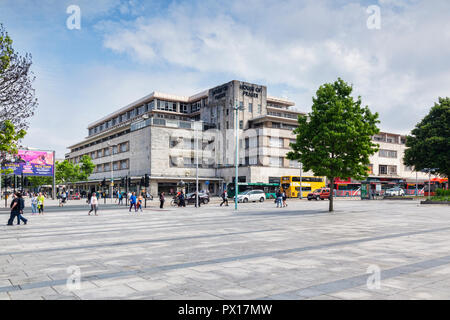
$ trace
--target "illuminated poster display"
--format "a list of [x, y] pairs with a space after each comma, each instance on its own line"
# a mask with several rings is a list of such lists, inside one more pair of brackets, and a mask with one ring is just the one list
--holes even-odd
[[53, 152], [49, 151], [20, 150], [18, 150], [18, 158], [22, 160], [17, 163], [13, 163], [5, 165], [4, 169], [11, 169], [15, 172], [9, 173], [11, 174], [29, 176], [53, 176], [54, 164], [54, 157]]

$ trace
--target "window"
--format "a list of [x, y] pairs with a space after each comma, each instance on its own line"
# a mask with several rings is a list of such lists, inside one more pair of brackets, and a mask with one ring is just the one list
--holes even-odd
[[257, 165], [257, 157], [255, 156], [251, 157], [249, 159], [249, 165]]
[[369, 164], [369, 169], [368, 174], [373, 174], [373, 164]]
[[396, 175], [397, 173], [397, 166], [393, 165], [389, 165], [391, 166], [388, 166], [388, 174]]
[[379, 165], [379, 175], [386, 175], [387, 173], [387, 166], [385, 165]]
[[91, 152], [91, 158], [94, 159], [96, 158], [96, 152]]
[[110, 165], [111, 164], [108, 163], [104, 164], [104, 171], [110, 171]]
[[97, 158], [99, 158], [103, 156], [102, 151], [103, 150], [98, 150], [97, 153]]
[[280, 183], [280, 177], [269, 177], [269, 183]]
[[120, 145], [120, 152], [127, 152], [128, 150], [128, 143], [124, 143]]
[[253, 104], [251, 103], [250, 102], [248, 106], [248, 110], [251, 114], [253, 111]]
[[262, 105], [260, 104], [258, 104], [258, 113], [261, 114], [262, 112]]
[[183, 138], [184, 145], [184, 149], [191, 150], [195, 149], [194, 148], [194, 139], [190, 139], [186, 138], [184, 140]]
[[282, 138], [274, 137], [270, 137], [269, 142], [270, 147], [283, 147], [283, 140]]
[[240, 120], [239, 123], [239, 129], [243, 129], [243, 120]]
[[229, 109], [227, 107], [226, 112], [226, 116], [230, 115], [229, 114]]
[[289, 167], [294, 168], [300, 168], [300, 163], [296, 160], [289, 160]]
[[114, 146], [113, 147], [113, 154], [117, 154], [118, 152], [118, 146], [116, 145]]
[[114, 162], [113, 166], [113, 170], [115, 171], [119, 170], [119, 162]]
[[240, 101], [239, 106], [242, 110], [244, 108], [244, 104], [243, 101]]
[[380, 157], [389, 158], [397, 158], [397, 151], [393, 150], [386, 150], [380, 149], [379, 151], [379, 155]]
[[122, 160], [120, 163], [121, 169], [127, 169], [128, 167], [128, 160]]
[[226, 121], [226, 129], [229, 129], [229, 123], [230, 122]]
[[270, 166], [277, 167], [282, 167], [283, 163], [283, 158], [281, 157], [270, 157]]
[[281, 123], [273, 122], [272, 123], [272, 128], [281, 128]]
[[105, 148], [104, 151], [104, 156], [109, 156], [110, 155], [110, 151], [109, 148]]
[[249, 149], [250, 145], [249, 142], [249, 138], [247, 138], [249, 137], [245, 138], [245, 148], [248, 149]]

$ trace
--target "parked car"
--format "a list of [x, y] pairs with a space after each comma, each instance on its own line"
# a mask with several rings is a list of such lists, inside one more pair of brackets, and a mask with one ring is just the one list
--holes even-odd
[[266, 195], [264, 191], [262, 190], [247, 190], [249, 191], [245, 191], [238, 195], [238, 199], [237, 197], [238, 202], [242, 202], [246, 203], [252, 201], [250, 202], [255, 202], [259, 201], [260, 202], [264, 202], [266, 199]]
[[310, 201], [314, 199], [317, 200], [322, 200], [329, 199], [330, 193], [330, 189], [328, 188], [319, 188], [321, 189], [316, 189], [316, 190], [312, 192], [307, 195], [307, 199]]
[[387, 196], [403, 196], [405, 195], [405, 191], [402, 188], [398, 187], [392, 187], [394, 188], [386, 189], [385, 194]]
[[[199, 192], [199, 200], [201, 203], [202, 204], [208, 204], [210, 200], [209, 195], [206, 193]], [[186, 204], [196, 204], [195, 193], [189, 193], [187, 194], [186, 195]]]

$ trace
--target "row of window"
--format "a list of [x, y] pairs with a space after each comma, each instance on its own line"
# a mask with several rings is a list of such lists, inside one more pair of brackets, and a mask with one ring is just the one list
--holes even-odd
[[[125, 160], [117, 161], [113, 162], [113, 171], [116, 171], [129, 169], [129, 160], [127, 159]], [[111, 170], [111, 163], [106, 163], [102, 164], [99, 164], [94, 168], [94, 172], [92, 173], [110, 172]]]
[[[94, 127], [89, 129], [89, 136], [103, 131], [113, 127], [118, 124], [123, 123], [128, 121], [143, 114], [155, 109], [158, 110], [177, 112], [177, 102], [155, 99], [147, 103], [133, 109], [123, 113], [105, 122]], [[193, 113], [199, 110], [203, 106], [204, 106], [206, 102], [205, 98], [199, 101], [190, 104], [180, 103], [180, 113]]]
[[[86, 154], [84, 155], [88, 155], [91, 159], [95, 159], [103, 157], [110, 156], [111, 154], [111, 147], [107, 147], [107, 148], [100, 149]], [[125, 142], [117, 145], [112, 146], [112, 151], [113, 155], [129, 151], [129, 142]], [[79, 155], [81, 156], [74, 157], [71, 162], [78, 163], [80, 161], [83, 155]]]
[[268, 114], [269, 115], [280, 117], [288, 118], [293, 119], [297, 119], [298, 117], [298, 115], [297, 114], [285, 113], [275, 112], [269, 111]]
[[92, 142], [90, 143], [77, 148], [72, 149], [72, 152], [80, 151], [80, 150], [102, 143], [110, 140], [124, 135], [130, 133], [130, 130], [128, 129], [126, 130], [109, 136]]

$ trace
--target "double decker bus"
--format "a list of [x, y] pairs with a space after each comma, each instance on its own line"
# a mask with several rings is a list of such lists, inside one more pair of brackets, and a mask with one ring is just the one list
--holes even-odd
[[[245, 191], [252, 190], [263, 190], [266, 195], [266, 199], [275, 198], [276, 193], [280, 186], [278, 183], [238, 183], [238, 193], [240, 194]], [[227, 186], [227, 193], [229, 198], [233, 198], [235, 195], [235, 183], [229, 183]]]
[[[286, 193], [286, 196], [290, 198], [295, 198], [300, 197], [300, 176], [282, 176], [280, 182], [281, 190]], [[301, 186], [302, 188], [302, 197], [307, 197], [308, 193], [321, 188], [325, 187], [325, 177], [318, 177], [306, 176], [302, 178]]]
[[427, 196], [435, 196], [436, 192], [436, 189], [448, 189], [449, 183], [449, 182], [448, 178], [434, 178], [430, 180], [432, 181], [425, 181], [424, 190], [424, 195]]

